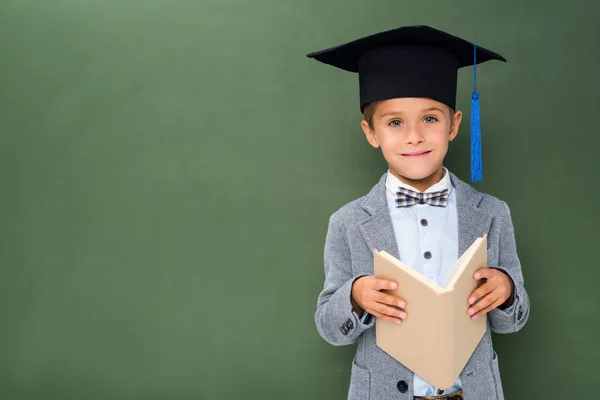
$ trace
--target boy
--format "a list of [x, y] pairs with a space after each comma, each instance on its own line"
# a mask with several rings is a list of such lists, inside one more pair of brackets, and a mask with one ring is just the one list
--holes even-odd
[[[503, 201], [477, 191], [445, 168], [443, 162], [449, 144], [457, 135], [463, 114], [455, 108], [458, 68], [494, 59], [505, 61], [500, 55], [428, 26], [411, 26], [380, 33], [307, 55], [324, 63], [359, 74], [360, 105], [364, 118], [361, 124], [367, 140], [373, 147], [380, 148], [389, 168], [368, 194], [345, 205], [331, 216], [325, 244], [325, 280], [323, 289], [319, 295], [315, 319], [319, 333], [329, 343], [337, 346], [357, 343], [357, 351], [352, 364], [348, 400], [424, 399], [487, 400], [504, 398], [497, 355], [492, 346], [491, 332], [508, 333], [519, 331], [529, 318], [529, 301], [516, 248], [510, 211]], [[473, 278], [486, 282], [469, 297], [465, 311], [473, 318], [487, 318], [488, 329], [453, 386], [445, 389], [434, 387], [377, 347], [374, 320], [379, 318], [399, 323], [408, 318], [405, 301], [381, 291], [387, 289], [402, 288], [402, 284], [373, 278], [373, 249], [384, 250], [400, 259], [440, 285], [445, 286], [453, 265], [474, 239], [488, 234], [488, 267], [478, 270]], [[445, 329], [431, 320], [431, 329]]]

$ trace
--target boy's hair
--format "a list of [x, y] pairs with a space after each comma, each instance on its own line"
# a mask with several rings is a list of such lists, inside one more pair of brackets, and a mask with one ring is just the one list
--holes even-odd
[[[364, 118], [368, 123], [368, 124], [371, 129], [374, 129], [373, 124], [373, 117], [376, 111], [377, 105], [382, 101], [376, 101], [369, 103], [364, 106], [363, 114]], [[455, 112], [453, 108], [449, 107], [448, 106], [450, 112], [450, 116], [452, 119]]]
[[373, 117], [376, 110], [377, 106], [380, 102], [381, 101], [376, 101], [368, 103], [364, 107], [363, 112], [364, 118], [368, 123], [369, 127], [374, 130], [373, 123]]

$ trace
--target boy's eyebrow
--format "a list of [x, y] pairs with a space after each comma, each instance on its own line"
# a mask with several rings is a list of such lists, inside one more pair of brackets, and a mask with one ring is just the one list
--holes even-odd
[[402, 111], [389, 111], [384, 113], [381, 115], [381, 119], [382, 118], [389, 115], [401, 115], [402, 113]]
[[441, 109], [437, 107], [430, 107], [432, 108], [428, 108], [421, 111], [427, 112], [430, 111], [439, 111], [443, 113], [444, 111]]
[[[388, 111], [381, 114], [380, 118], [391, 115], [400, 115], [404, 113], [401, 111]], [[438, 112], [444, 113], [444, 112], [441, 108], [435, 107], [429, 107], [431, 108], [424, 109], [420, 112], [440, 111]]]

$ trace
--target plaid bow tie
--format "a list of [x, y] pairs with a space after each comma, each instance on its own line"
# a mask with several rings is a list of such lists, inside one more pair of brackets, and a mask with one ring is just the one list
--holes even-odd
[[446, 207], [448, 200], [448, 188], [438, 192], [422, 193], [405, 188], [399, 187], [396, 198], [396, 207], [409, 207], [418, 204], [427, 204], [440, 207]]

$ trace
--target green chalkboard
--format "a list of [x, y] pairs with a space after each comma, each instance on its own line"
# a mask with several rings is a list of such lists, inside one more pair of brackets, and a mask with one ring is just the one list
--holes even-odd
[[[330, 347], [318, 336], [313, 317], [323, 280], [323, 246], [329, 215], [345, 203], [366, 193], [386, 169], [382, 156], [367, 144], [359, 127], [358, 78], [305, 58], [306, 53], [377, 31], [407, 24], [428, 24], [473, 40], [506, 56], [508, 63], [488, 63], [477, 70], [483, 123], [484, 190], [507, 201], [512, 209], [525, 280], [533, 304], [528, 325], [519, 334], [494, 337], [508, 400], [584, 398], [592, 394], [600, 357], [598, 318], [600, 268], [595, 256], [600, 222], [598, 172], [600, 165], [597, 115], [600, 104], [598, 1], [526, 1], [441, 1], [114, 0], [3, 0], [0, 4], [0, 156], [0, 398], [15, 400], [44, 399], [344, 399], [354, 347]], [[468, 181], [469, 127], [465, 123], [447, 158], [447, 167]], [[468, 68], [460, 72], [458, 104], [467, 119], [473, 78]]]

